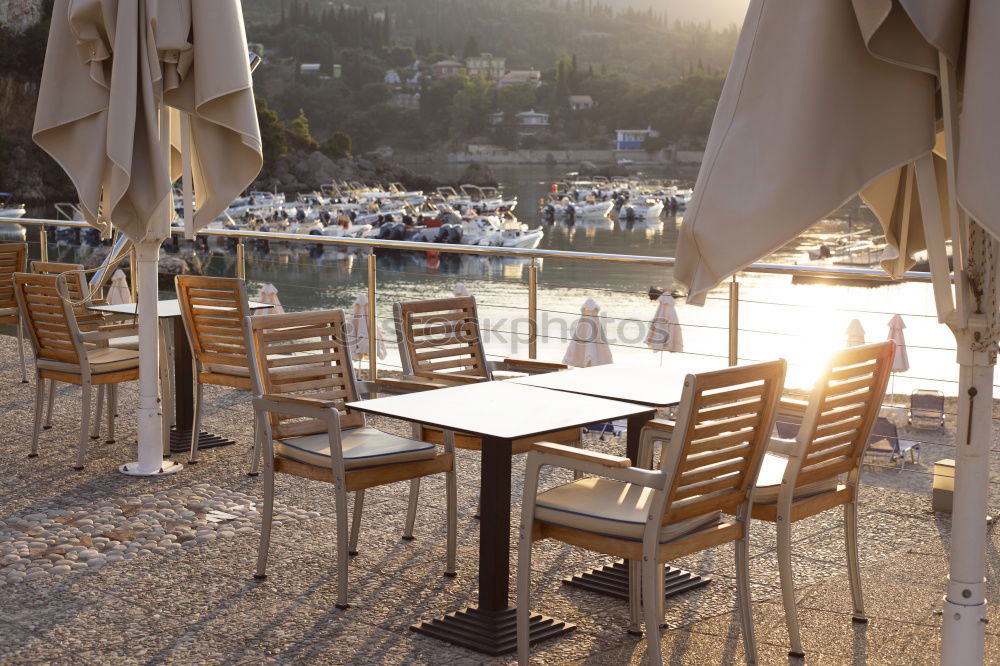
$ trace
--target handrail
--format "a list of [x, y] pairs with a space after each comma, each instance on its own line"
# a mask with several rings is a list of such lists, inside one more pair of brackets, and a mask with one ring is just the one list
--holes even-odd
[[[196, 235], [248, 239], [260, 239], [352, 247], [441, 252], [532, 259], [557, 259], [639, 264], [669, 267], [675, 265], [676, 259], [671, 257], [598, 253], [562, 250], [533, 249], [443, 244], [438, 243], [372, 239], [363, 239], [277, 232], [262, 232], [241, 230], [201, 229]], [[826, 279], [853, 279], [869, 281], [873, 280], [890, 282], [898, 280], [878, 269], [826, 266], [815, 266], [762, 263], [752, 263], [742, 269], [742, 273], [777, 274]], [[0, 218], [0, 222], [33, 226], [54, 226], [92, 228], [84, 221], [72, 221], [30, 218]], [[931, 282], [930, 272], [908, 271], [897, 281], [912, 282]], [[172, 235], [182, 235], [184, 230], [171, 228]]]

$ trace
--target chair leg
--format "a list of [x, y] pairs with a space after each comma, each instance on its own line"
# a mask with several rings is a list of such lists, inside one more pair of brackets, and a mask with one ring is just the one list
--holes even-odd
[[795, 600], [795, 594], [791, 558], [791, 524], [785, 519], [777, 520], [777, 550], [780, 582], [782, 591], [782, 597], [791, 647], [789, 655], [796, 657], [804, 657], [799, 630]]
[[24, 335], [23, 328], [23, 323], [20, 317], [18, 317], [17, 330], [18, 355], [20, 364], [21, 376], [21, 383], [27, 383], [26, 364], [24, 353], [24, 348], [23, 339]]
[[657, 573], [657, 568], [662, 569], [663, 567], [658, 561], [645, 559], [642, 563], [642, 574], [641, 572], [644, 621], [647, 641], [647, 663], [653, 666], [662, 665], [662, 652], [660, 642], [660, 623], [662, 616], [659, 610], [661, 606], [656, 602], [657, 597], [663, 598], [662, 578]]
[[864, 624], [868, 622], [864, 609], [862, 587], [860, 573], [857, 537], [857, 503], [853, 501], [844, 505], [845, 517], [845, 538], [847, 555], [849, 579], [852, 597], [853, 613], [853, 622]]
[[633, 560], [627, 560], [629, 580], [629, 610], [630, 620], [627, 632], [632, 635], [638, 636], [642, 636], [641, 617], [642, 613], [641, 600], [642, 596], [641, 579], [641, 562]]
[[410, 480], [410, 486], [407, 512], [402, 539], [409, 541], [414, 539], [413, 533], [418, 503], [421, 479], [418, 477]]
[[363, 489], [355, 492], [352, 520], [350, 530], [349, 547], [348, 551], [351, 556], [357, 555], [357, 547], [359, 536], [365, 491]]
[[38, 456], [38, 441], [42, 422], [45, 386], [45, 380], [36, 374], [35, 385], [35, 409], [32, 440], [31, 447], [28, 457], [33, 458]]
[[260, 422], [262, 417], [256, 414], [255, 415], [253, 426], [253, 445], [251, 454], [252, 458], [250, 469], [247, 476], [255, 477], [259, 475], [259, 468], [261, 456], [261, 434], [263, 430]]
[[[56, 381], [51, 379], [47, 380], [49, 388], [47, 408], [43, 429], [48, 430], [52, 428], [52, 419], [56, 389]], [[46, 381], [39, 378], [39, 381]]]
[[448, 577], [455, 577], [457, 573], [456, 565], [457, 537], [457, 477], [453, 458], [453, 468], [446, 472], [446, 515], [447, 524], [446, 565], [444, 575]]
[[117, 408], [118, 384], [112, 384], [108, 386], [107, 421], [107, 437], [105, 441], [106, 444], [113, 444], [115, 441], [115, 419]]
[[347, 505], [346, 491], [342, 484], [337, 484], [335, 491], [337, 522], [337, 550], [338, 572], [337, 601], [334, 605], [339, 609], [345, 609], [349, 606], [347, 602], [348, 590], [349, 539], [348, 530]]
[[83, 469], [86, 455], [89, 436], [90, 421], [92, 405], [91, 396], [92, 388], [89, 382], [85, 380], [82, 385], [81, 408], [81, 420], [78, 447], [75, 470], [79, 471]]
[[516, 625], [518, 662], [520, 666], [527, 666], [529, 662], [530, 640], [530, 603], [531, 557], [532, 542], [531, 537], [531, 525], [521, 525], [518, 549]]
[[737, 607], [743, 638], [746, 664], [756, 664], [758, 656], [752, 614], [752, 605], [748, 563], [749, 557], [748, 539], [746, 535], [734, 544], [735, 550], [737, 589]]
[[191, 437], [191, 442], [189, 458], [189, 464], [197, 464], [199, 438], [201, 427], [201, 416], [203, 387], [202, 382], [196, 379], [195, 386], [193, 405], [194, 416]]
[[254, 577], [261, 580], [266, 579], [266, 568], [273, 517], [274, 493], [274, 473], [273, 460], [266, 460], [265, 465], [263, 488], [264, 498], [262, 510], [261, 534], [256, 571]]
[[93, 440], [99, 439], [100, 434], [100, 429], [102, 418], [102, 414], [104, 406], [106, 387], [104, 384], [97, 387], [97, 396], [94, 421], [92, 431], [89, 437]]
[[[579, 438], [574, 444], [575, 447], [580, 448], [584, 448], [583, 439], [583, 430], [582, 427], [579, 431]], [[573, 475], [574, 480], [578, 480], [584, 476], [582, 472], [578, 470], [574, 470]], [[602, 428], [601, 438], [600, 436], [601, 441], [603, 441], [603, 436], [604, 432]]]

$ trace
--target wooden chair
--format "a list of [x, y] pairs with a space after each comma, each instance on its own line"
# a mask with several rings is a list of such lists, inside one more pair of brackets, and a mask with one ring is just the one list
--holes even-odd
[[[29, 266], [32, 274], [63, 275], [67, 296], [71, 302], [78, 327], [83, 331], [92, 331], [108, 323], [105, 314], [88, 309], [93, 305], [107, 303], [103, 298], [93, 298], [88, 284], [85, 278], [85, 267], [81, 264], [58, 262], [32, 261]], [[52, 417], [56, 392], [56, 381], [49, 379], [48, 384], [48, 402], [43, 429], [47, 430], [52, 428]], [[97, 394], [97, 404], [95, 412], [98, 416], [94, 421], [94, 428], [90, 439], [99, 439], [100, 417], [105, 397], [105, 386], [99, 386]], [[134, 335], [108, 340], [108, 346], [125, 349], [138, 350], [138, 337]], [[109, 433], [106, 443], [114, 443], [113, 433]]]
[[[177, 275], [175, 279], [176, 292], [180, 305], [181, 314], [195, 364], [194, 373], [196, 385], [194, 400], [194, 421], [191, 435], [190, 464], [197, 463], [204, 385], [208, 384], [252, 391], [249, 357], [243, 330], [243, 319], [250, 314], [244, 280], [232, 278]], [[260, 453], [256, 436], [250, 473], [253, 477], [258, 474]]]
[[[676, 422], [653, 420], [643, 429], [638, 461], [547, 443], [535, 443], [527, 459], [519, 548], [517, 618], [519, 663], [528, 664], [529, 597], [532, 541], [549, 538], [629, 560], [633, 590], [631, 606], [637, 605], [639, 562], [649, 663], [662, 664], [659, 627], [663, 617], [663, 563], [728, 542], [735, 542], [738, 609], [748, 663], [755, 663], [757, 654], [751, 615], [747, 541], [751, 490], [765, 453], [785, 375], [783, 360], [687, 376]], [[546, 465], [595, 474], [538, 494], [539, 470]], [[668, 440], [657, 469], [651, 469], [654, 442]]]
[[[275, 472], [333, 483], [337, 511], [338, 585], [337, 608], [347, 608], [347, 570], [349, 554], [356, 549], [365, 489], [442, 472], [446, 475], [447, 560], [445, 574], [453, 577], [455, 570], [457, 515], [453, 436], [446, 436], [444, 452], [439, 452], [435, 444], [386, 433], [366, 425], [364, 414], [346, 409], [343, 404], [358, 399], [358, 390], [346, 344], [344, 311], [331, 310], [246, 317], [245, 324], [255, 396], [254, 403], [258, 437], [263, 442], [265, 470], [263, 520], [256, 578], [264, 578], [272, 520]], [[347, 525], [347, 492], [356, 492], [350, 536]]]
[[110, 387], [107, 413], [109, 438], [113, 440], [115, 411], [117, 407], [117, 383], [138, 379], [139, 364], [137, 351], [108, 347], [108, 340], [137, 334], [135, 326], [130, 324], [115, 324], [99, 326], [83, 332], [77, 322], [73, 306], [69, 302], [64, 279], [57, 275], [44, 275], [17, 273], [14, 277], [15, 291], [21, 315], [28, 327], [35, 352], [36, 380], [35, 417], [30, 456], [36, 458], [44, 397], [44, 380], [74, 384], [82, 387], [81, 425], [75, 469], [82, 471], [86, 455], [91, 405], [92, 387]]
[[[483, 345], [475, 299], [470, 296], [394, 303], [394, 320], [404, 380], [426, 384], [430, 389], [493, 380], [495, 371], [525, 372], [529, 374], [567, 369], [567, 365], [524, 359], [507, 359], [501, 362], [487, 362]], [[542, 441], [579, 445], [582, 439], [581, 429], [571, 429], [548, 435], [515, 440], [511, 453], [518, 454], [527, 452], [535, 442]], [[411, 486], [410, 505], [403, 539], [411, 539], [420, 479], [415, 479]], [[481, 451], [482, 440], [474, 435], [455, 433], [456, 448]], [[444, 440], [441, 429], [418, 425], [421, 440], [441, 444]]]
[[[834, 356], [813, 389], [795, 440], [775, 440], [765, 458], [755, 488], [752, 518], [776, 523], [778, 558], [782, 594], [791, 645], [790, 655], [801, 657], [803, 653], [795, 605], [794, 584], [791, 563], [791, 523], [839, 506], [844, 506], [847, 556], [855, 622], [865, 623], [857, 545], [857, 497], [862, 457], [881, 404], [890, 374], [894, 352], [894, 342], [887, 341], [843, 350]], [[847, 475], [842, 484], [840, 475]]]
[[27, 243], [2, 243], [0, 247], [0, 324], [13, 324], [17, 326], [17, 333], [18, 353], [21, 371], [22, 383], [27, 383], [26, 363], [24, 358], [23, 331], [23, 323], [20, 317], [13, 281], [13, 274], [26, 271]]

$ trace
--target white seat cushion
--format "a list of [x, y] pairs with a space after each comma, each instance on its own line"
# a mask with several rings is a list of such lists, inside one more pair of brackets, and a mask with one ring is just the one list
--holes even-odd
[[[86, 351], [92, 374], [100, 374], [138, 368], [138, 351], [134, 350], [111, 348], [91, 348]], [[40, 358], [36, 362], [36, 366], [40, 369], [79, 374], [81, 368], [78, 364]]]
[[[641, 541], [648, 512], [648, 504], [654, 494], [652, 489], [615, 480], [599, 478], [583, 478], [547, 491], [537, 495], [535, 518], [541, 522], [634, 541]], [[659, 537], [660, 543], [671, 541], [720, 520], [721, 514], [717, 511], [661, 527]]]
[[[387, 433], [368, 426], [341, 430], [341, 439], [345, 468], [349, 470], [382, 465], [431, 459], [436, 456], [436, 446], [432, 443], [414, 440]], [[279, 440], [275, 442], [275, 453], [280, 457], [327, 469], [331, 466], [329, 438], [326, 433], [317, 434]]]
[[[755, 504], [771, 504], [777, 501], [781, 483], [788, 460], [787, 457], [769, 452], [765, 456], [756, 483], [753, 497]], [[795, 498], [801, 498], [837, 489], [838, 479], [832, 478], [807, 484], [796, 489]]]
[[133, 350], [139, 351], [139, 340], [137, 335], [135, 336], [127, 336], [119, 338], [112, 338], [108, 340], [108, 345], [113, 348]]

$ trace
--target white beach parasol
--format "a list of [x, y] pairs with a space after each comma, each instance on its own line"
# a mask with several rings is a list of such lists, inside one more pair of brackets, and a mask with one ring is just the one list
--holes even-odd
[[[889, 246], [882, 267], [896, 277], [912, 265], [914, 252], [927, 249], [939, 322], [948, 325], [956, 336], [960, 368], [958, 425], [950, 575], [943, 611], [942, 662], [949, 664], [981, 663], [985, 656], [985, 545], [995, 350], [1000, 330], [996, 297], [1000, 230], [1000, 123], [995, 122], [1000, 96], [996, 63], [1000, 61], [1000, 3], [992, 0], [752, 0], [722, 93], [693, 196], [682, 224], [674, 276], [690, 288], [689, 303], [703, 303], [708, 290], [739, 269], [777, 249], [859, 192], [882, 223]], [[954, 283], [945, 245], [953, 239]]]
[[285, 311], [279, 299], [277, 287], [270, 283], [266, 283], [261, 286], [255, 300], [261, 303], [271, 304], [271, 308], [257, 310], [254, 314], [280, 314], [285, 312]]
[[106, 297], [107, 303], [111, 305], [132, 303], [132, 298], [130, 288], [125, 274], [120, 268], [113, 273]]
[[[368, 298], [366, 294], [361, 294], [354, 301], [349, 325], [350, 329], [348, 333], [352, 359], [359, 360], [369, 356], [371, 347], [370, 348], [368, 309]], [[379, 359], [384, 359], [387, 354], [383, 339], [377, 325], [375, 329], [376, 341], [376, 354]]]
[[909, 370], [909, 362], [903, 330], [906, 326], [901, 316], [897, 314], [890, 319], [889, 326], [889, 334], [888, 339], [895, 343], [895, 355], [893, 360], [892, 369], [893, 372], [905, 372]]
[[646, 339], [646, 345], [655, 351], [683, 352], [683, 342], [681, 328], [673, 297], [667, 293], [663, 293], [658, 299], [659, 304], [652, 320]]
[[613, 363], [612, 355], [603, 326], [599, 316], [600, 306], [592, 299], [588, 297], [581, 309], [582, 315], [575, 325], [573, 337], [567, 348], [563, 360], [565, 364], [576, 367], [585, 367]]
[[185, 226], [189, 235], [215, 218], [255, 177], [263, 163], [240, 0], [215, 0], [211, 2], [140, 0], [55, 0], [33, 129], [33, 140], [63, 167], [77, 190], [86, 221], [106, 233], [114, 225], [136, 245], [140, 358], [138, 421], [138, 462], [119, 467], [123, 472], [142, 476], [175, 472], [181, 466], [163, 461], [157, 317], [157, 266], [160, 246], [169, 233], [172, 183], [184, 172]]
[[846, 345], [847, 347], [864, 345], [866, 341], [865, 338], [865, 331], [858, 319], [852, 319], [846, 330]]
[[471, 292], [468, 289], [464, 283], [459, 283], [454, 286], [453, 292], [454, 297], [467, 297], [471, 296]]

